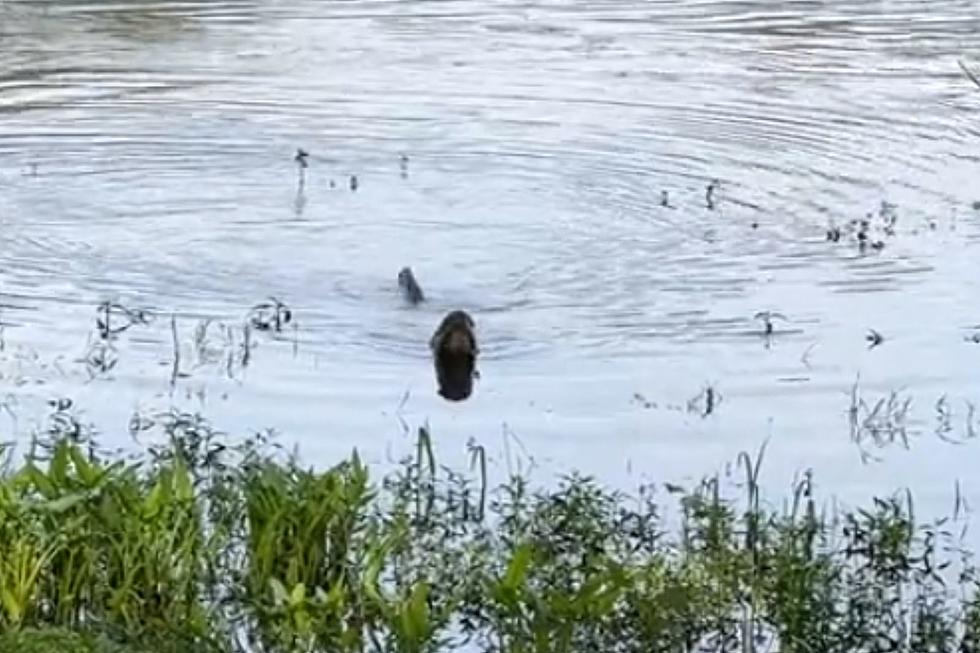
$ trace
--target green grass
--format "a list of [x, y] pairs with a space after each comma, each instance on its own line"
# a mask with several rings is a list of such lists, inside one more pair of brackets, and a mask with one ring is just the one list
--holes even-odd
[[460, 649], [515, 653], [738, 651], [832, 652], [923, 651], [976, 651], [980, 629], [977, 571], [947, 522], [917, 523], [908, 494], [880, 497], [864, 508], [825, 512], [808, 474], [774, 505], [758, 489], [761, 458], [741, 457], [742, 488], [730, 496], [713, 476], [692, 487], [645, 486], [630, 495], [610, 490], [589, 477], [573, 474], [540, 489], [519, 475], [490, 488], [482, 449], [474, 447], [471, 471], [439, 467], [428, 432], [420, 431], [417, 452], [386, 477], [375, 479], [355, 454], [328, 470], [310, 470], [262, 436], [234, 444], [195, 415], [167, 414], [133, 422], [143, 438], [164, 442], [135, 457], [104, 451], [70, 414], [58, 411], [24, 459], [8, 460], [0, 483], [0, 651], [166, 652], [440, 652]]
[[50, 628], [42, 630], [28, 629], [0, 634], [0, 653], [151, 653], [148, 651], [139, 651], [115, 644], [106, 639], [89, 634], [85, 635], [57, 628]]

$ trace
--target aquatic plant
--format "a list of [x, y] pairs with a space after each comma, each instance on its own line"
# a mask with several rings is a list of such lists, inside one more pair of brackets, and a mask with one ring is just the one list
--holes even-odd
[[249, 322], [254, 329], [261, 331], [270, 331], [278, 333], [292, 321], [293, 315], [291, 309], [283, 302], [275, 297], [270, 297], [267, 301], [258, 303], [251, 308], [249, 315]]
[[234, 440], [195, 415], [172, 412], [135, 416], [131, 423], [141, 440], [155, 443], [132, 455], [101, 450], [93, 430], [71, 417], [72, 405], [62, 400], [20, 461], [6, 453], [0, 487], [0, 651], [111, 651], [330, 652], [543, 651], [866, 651], [971, 651], [980, 643], [980, 597], [976, 570], [949, 521], [918, 524], [910, 494], [901, 493], [876, 499], [867, 508], [827, 510], [818, 501], [812, 476], [805, 472], [780, 507], [768, 504], [759, 484], [764, 453], [739, 456], [734, 476], [712, 476], [688, 489], [667, 483], [640, 487], [631, 495], [607, 489], [591, 477], [572, 472], [550, 488], [534, 487], [526, 476], [514, 475], [492, 487], [488, 481], [486, 452], [471, 441], [469, 471], [440, 466], [429, 430], [419, 430], [415, 451], [378, 481], [355, 452], [329, 469], [308, 469], [268, 432]]

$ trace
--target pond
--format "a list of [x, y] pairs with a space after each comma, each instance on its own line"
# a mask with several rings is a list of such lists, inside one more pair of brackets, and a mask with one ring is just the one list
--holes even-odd
[[[533, 465], [540, 477], [577, 468], [615, 484], [699, 478], [766, 444], [764, 478], [779, 489], [811, 466], [818, 482], [848, 500], [909, 486], [928, 511], [949, 514], [956, 496], [980, 502], [973, 402], [980, 400], [980, 293], [976, 266], [980, 229], [980, 93], [957, 63], [980, 68], [980, 15], [971, 3], [949, 0], [738, 1], [276, 0], [0, 1], [0, 374], [3, 433], [26, 439], [57, 397], [70, 397], [113, 445], [128, 446], [128, 418], [172, 406], [201, 411], [232, 434], [275, 427], [312, 462], [330, 464], [354, 448], [379, 464], [410, 450], [417, 426], [430, 425], [440, 453], [464, 461], [470, 438], [487, 446], [496, 470]], [[451, 404], [437, 395], [427, 339], [447, 310], [470, 311], [481, 343], [480, 377], [470, 400]], [[253, 307], [271, 296], [288, 306], [292, 318], [279, 333], [243, 329]], [[401, 266], [412, 266], [429, 299], [415, 308], [400, 299], [396, 279]], [[110, 311], [111, 347], [98, 337], [103, 301], [145, 314]], [[298, 147], [310, 152], [305, 171], [293, 159]]]

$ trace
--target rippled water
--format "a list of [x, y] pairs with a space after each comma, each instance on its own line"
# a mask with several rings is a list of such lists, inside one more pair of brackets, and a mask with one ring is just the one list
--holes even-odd
[[[980, 53], [980, 14], [966, 1], [625, 1], [574, 2], [316, 0], [3, 1], [0, 5], [0, 312], [4, 326], [0, 368], [11, 430], [26, 435], [52, 396], [71, 395], [101, 426], [124, 425], [130, 413], [170, 405], [202, 410], [231, 432], [277, 426], [315, 460], [329, 462], [355, 447], [379, 462], [409, 446], [411, 429], [428, 421], [445, 457], [462, 459], [470, 436], [486, 444], [501, 466], [518, 454], [549, 470], [585, 469], [614, 482], [701, 476], [769, 439], [766, 466], [771, 482], [783, 485], [806, 466], [836, 492], [853, 497], [906, 485], [935, 509], [951, 507], [954, 480], [980, 503], [980, 485], [971, 479], [978, 446], [967, 441], [980, 422], [967, 403], [980, 400], [980, 286], [976, 272], [980, 219], [980, 96], [956, 65]], [[425, 342], [444, 312], [461, 306], [474, 314], [482, 343], [481, 377], [473, 399], [457, 406], [438, 399]], [[115, 368], [92, 376], [80, 359], [94, 336], [98, 303], [109, 300], [150, 310], [155, 319], [119, 334]], [[234, 332], [224, 341], [216, 322], [239, 328], [251, 306], [271, 295], [288, 303], [297, 319], [278, 339], [256, 332], [248, 367], [228, 370], [226, 355], [242, 345]], [[395, 276], [402, 265], [412, 265], [431, 301], [410, 309], [397, 297]], [[861, 251], [846, 225], [872, 212], [870, 233], [885, 249]], [[173, 393], [171, 313], [176, 313], [183, 375]], [[299, 146], [312, 153], [302, 189], [292, 157]], [[849, 425], [852, 387], [858, 379], [858, 440]], [[881, 202], [894, 204], [895, 234], [884, 233]], [[757, 312], [780, 312], [769, 340]], [[838, 244], [825, 239], [830, 223], [846, 228]], [[865, 336], [872, 327], [886, 338], [870, 351]], [[206, 318], [215, 322], [195, 346], [194, 330]], [[715, 209], [706, 207], [706, 186], [716, 178]], [[879, 436], [899, 443], [879, 448], [870, 441], [873, 426]]]

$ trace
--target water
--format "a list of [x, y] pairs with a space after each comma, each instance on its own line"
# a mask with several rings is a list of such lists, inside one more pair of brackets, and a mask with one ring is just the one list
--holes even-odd
[[[956, 65], [979, 51], [980, 16], [968, 1], [603, 2], [218, 0], [50, 2], [0, 1], [0, 304], [5, 433], [29, 435], [52, 397], [71, 396], [113, 443], [126, 444], [128, 415], [174, 405], [204, 412], [233, 434], [275, 426], [312, 461], [329, 464], [355, 447], [379, 464], [408, 450], [416, 427], [429, 423], [443, 459], [462, 462], [471, 436], [487, 446], [498, 471], [521, 461], [543, 476], [577, 467], [615, 484], [699, 478], [767, 442], [765, 480], [782, 489], [807, 466], [826, 489], [851, 500], [908, 485], [930, 512], [949, 513], [957, 481], [964, 496], [980, 503], [971, 430], [980, 426], [968, 403], [980, 400], [978, 288], [980, 95]], [[453, 405], [437, 397], [426, 341], [446, 310], [469, 309], [479, 328], [482, 376], [471, 401]], [[155, 317], [118, 335], [113, 369], [92, 375], [83, 363], [103, 300], [148, 309]], [[249, 364], [241, 368], [241, 327], [250, 307], [272, 295], [287, 303], [296, 317], [278, 337], [253, 332]], [[867, 214], [884, 249], [861, 252], [851, 232], [835, 244], [824, 237], [830, 223], [843, 227]], [[430, 302], [414, 309], [399, 301], [395, 275], [404, 264], [413, 266]], [[877, 448], [863, 428], [853, 442], [848, 413], [856, 381], [860, 420], [897, 442]], [[171, 314], [175, 314], [182, 372], [173, 387]], [[881, 202], [895, 204], [895, 234], [882, 232]], [[311, 153], [302, 189], [293, 155], [299, 146]], [[768, 340], [756, 312], [781, 312]], [[908, 412], [873, 407], [892, 392]], [[212, 319], [203, 353], [193, 330]], [[872, 350], [864, 337], [872, 327], [886, 339]], [[706, 186], [718, 179], [714, 210], [706, 206]], [[704, 390], [719, 396], [708, 412]]]

